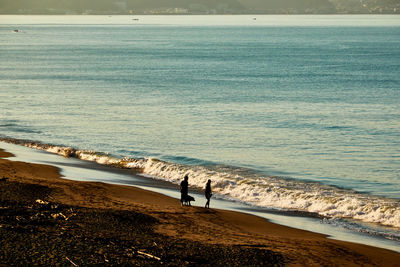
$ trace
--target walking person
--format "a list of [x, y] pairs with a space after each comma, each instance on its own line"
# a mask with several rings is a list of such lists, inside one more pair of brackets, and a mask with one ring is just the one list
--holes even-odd
[[210, 199], [212, 195], [211, 186], [211, 180], [209, 179], [206, 184], [205, 191], [205, 196], [207, 200], [206, 205], [205, 203], [205, 208], [209, 208], [210, 200]]
[[188, 194], [188, 175], [185, 175], [184, 179], [180, 184], [181, 200], [181, 205], [183, 205], [186, 201]]

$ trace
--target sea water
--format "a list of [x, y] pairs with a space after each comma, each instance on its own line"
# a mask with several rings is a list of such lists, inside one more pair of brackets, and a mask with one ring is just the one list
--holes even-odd
[[191, 186], [202, 188], [208, 179], [213, 180], [212, 188], [219, 196], [259, 207], [316, 213], [337, 224], [349, 219], [348, 228], [362, 221], [357, 229], [366, 229], [365, 223], [394, 227], [389, 237], [399, 239], [400, 213], [400, 16], [103, 16], [0, 16], [0, 134], [15, 143], [24, 138], [41, 143], [21, 142], [25, 145], [104, 164], [117, 164], [129, 168], [139, 168], [148, 176], [177, 183], [188, 173]]

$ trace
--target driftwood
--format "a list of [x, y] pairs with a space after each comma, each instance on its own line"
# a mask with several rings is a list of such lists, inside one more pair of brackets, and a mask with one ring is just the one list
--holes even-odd
[[67, 257], [65, 257], [72, 265], [77, 267], [79, 265], [76, 264], [71, 260]]
[[138, 254], [145, 256], [149, 258], [155, 259], [159, 261], [162, 259], [158, 257], [147, 253], [141, 251], [137, 251]]
[[35, 202], [42, 205], [48, 205], [49, 203], [49, 202], [41, 200], [42, 199], [37, 199]]
[[51, 217], [55, 219], [60, 218], [60, 217], [64, 219], [64, 220], [68, 220], [70, 218], [66, 216], [60, 212], [61, 213], [55, 214], [51, 214]]

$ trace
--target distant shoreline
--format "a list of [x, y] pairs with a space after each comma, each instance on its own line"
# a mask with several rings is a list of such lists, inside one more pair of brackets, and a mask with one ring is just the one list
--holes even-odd
[[253, 26], [257, 27], [262, 26], [271, 26], [294, 27], [310, 26], [314, 27], [335, 26], [355, 27], [364, 26], [372, 27], [389, 26], [400, 26], [399, 14], [288, 14], [215, 14], [211, 15], [203, 14], [165, 14], [153, 15], [149, 14], [125, 15], [121, 14], [117, 15], [113, 14], [109, 15], [92, 14], [88, 15], [56, 15], [4, 14], [0, 14], [0, 25], [44, 25], [48, 24], [59, 25], [134, 25], [189, 26]]

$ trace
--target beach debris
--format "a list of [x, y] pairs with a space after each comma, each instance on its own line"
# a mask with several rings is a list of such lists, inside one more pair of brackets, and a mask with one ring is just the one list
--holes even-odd
[[0, 180], [0, 181], [4, 182], [8, 180], [8, 177], [4, 177], [4, 175]]
[[139, 251], [136, 252], [140, 255], [145, 256], [145, 257], [154, 259], [159, 261], [162, 259], [158, 257], [142, 251], [137, 250]]
[[51, 216], [53, 219], [62, 218], [66, 220], [67, 220], [70, 218], [64, 215], [64, 214], [60, 212], [60, 213], [55, 214], [51, 214]]
[[75, 263], [70, 259], [66, 256], [65, 258], [74, 266], [79, 266]]
[[[97, 254], [102, 255], [104, 259], [105, 262], [109, 262], [109, 258], [108, 260], [106, 254], [103, 249], [104, 248], [100, 248], [97, 252]], [[106, 246], [109, 247], [109, 245]]]
[[126, 254], [128, 257], [132, 257], [136, 254], [134, 249], [133, 249], [127, 248], [129, 249], [125, 249]]
[[42, 205], [48, 205], [49, 203], [49, 202], [41, 200], [42, 199], [37, 199], [35, 202]]

